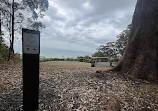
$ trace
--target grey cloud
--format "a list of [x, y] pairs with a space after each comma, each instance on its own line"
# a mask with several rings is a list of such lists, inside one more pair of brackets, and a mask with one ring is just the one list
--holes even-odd
[[[46, 14], [46, 17], [42, 20], [46, 25], [46, 29], [42, 30], [42, 41], [43, 47], [46, 47], [46, 43], [48, 42], [50, 44], [47, 44], [49, 47], [55, 47], [61, 49], [69, 50], [74, 49], [72, 50], [87, 51], [87, 50], [90, 52], [95, 51], [98, 45], [96, 44], [104, 44], [107, 42], [116, 40], [116, 35], [118, 34], [125, 29], [127, 25], [131, 23], [133, 13], [136, 0], [57, 0], [59, 1], [54, 0], [50, 0], [51, 3], [49, 9]], [[86, 9], [84, 5], [86, 2], [88, 3], [87, 8], [89, 4], [90, 9]], [[65, 45], [69, 46], [71, 47], [66, 48]], [[58, 44], [53, 41], [56, 41], [60, 44]], [[53, 46], [56, 45], [58, 46]]]

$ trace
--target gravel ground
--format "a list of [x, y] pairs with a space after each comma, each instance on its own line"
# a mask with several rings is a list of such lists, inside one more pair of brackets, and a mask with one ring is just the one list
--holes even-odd
[[[39, 111], [105, 111], [110, 108], [117, 105], [114, 103], [118, 103], [117, 106], [121, 108], [121, 111], [158, 111], [158, 87], [156, 84], [152, 84], [148, 82], [140, 80], [132, 80], [122, 75], [118, 75], [117, 73], [112, 72], [101, 74], [94, 73], [100, 68], [92, 67], [91, 69], [90, 64], [86, 63], [76, 62], [69, 62], [63, 61], [65, 62], [44, 62], [40, 64], [40, 81], [39, 104]], [[22, 68], [21, 63], [17, 65], [0, 65], [0, 111], [22, 111]]]

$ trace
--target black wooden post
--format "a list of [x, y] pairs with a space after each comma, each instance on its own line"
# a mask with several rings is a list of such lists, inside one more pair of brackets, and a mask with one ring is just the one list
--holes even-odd
[[38, 110], [38, 105], [39, 87], [39, 67], [40, 49], [40, 32], [38, 31], [30, 30], [26, 29], [22, 29], [22, 40], [23, 58], [23, 110], [25, 111], [34, 110]]

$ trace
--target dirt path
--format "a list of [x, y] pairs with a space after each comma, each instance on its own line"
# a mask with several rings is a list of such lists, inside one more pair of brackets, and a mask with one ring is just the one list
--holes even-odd
[[[45, 62], [40, 64], [40, 84], [39, 107], [39, 111], [106, 111], [107, 107], [109, 107], [109, 101], [112, 101], [110, 105], [113, 106], [114, 101], [118, 101], [118, 107], [120, 107], [122, 111], [158, 111], [158, 87], [145, 81], [137, 80], [130, 80], [127, 78], [112, 72], [103, 74], [95, 74], [95, 72], [99, 68], [90, 68], [90, 64], [86, 63], [76, 62]], [[22, 110], [22, 87], [21, 82], [22, 76], [21, 65], [11, 65], [7, 66], [1, 65], [0, 68], [0, 80], [1, 78], [0, 87], [0, 111], [18, 111]]]

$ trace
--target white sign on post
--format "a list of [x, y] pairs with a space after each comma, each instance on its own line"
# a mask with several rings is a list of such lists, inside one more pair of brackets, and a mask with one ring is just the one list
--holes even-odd
[[39, 34], [24, 32], [23, 33], [23, 53], [28, 54], [39, 54]]

